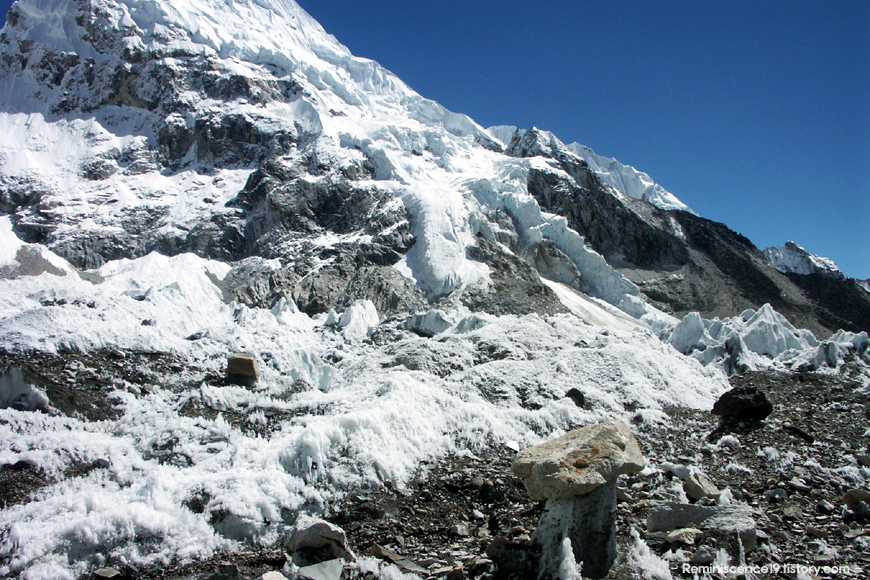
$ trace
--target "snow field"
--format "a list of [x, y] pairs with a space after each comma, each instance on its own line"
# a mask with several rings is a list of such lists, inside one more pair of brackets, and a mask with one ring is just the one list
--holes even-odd
[[[379, 345], [361, 341], [379, 319], [370, 303], [357, 303], [325, 327], [327, 317], [309, 318], [285, 300], [270, 312], [224, 303], [218, 285], [228, 266], [186, 254], [172, 258], [156, 255], [108, 263], [86, 281], [76, 274], [28, 276], [0, 280], [3, 301], [0, 340], [18, 350], [110, 347], [173, 352], [190, 366], [144, 397], [121, 388], [114, 393], [126, 412], [120, 420], [88, 423], [77, 419], [8, 409], [0, 410], [0, 463], [29, 461], [56, 478], [71, 466], [103, 460], [103, 467], [42, 489], [32, 501], [0, 512], [2, 574], [22, 572], [25, 578], [56, 578], [59, 569], [73, 577], [82, 573], [94, 554], [119, 555], [135, 564], [206, 556], [241, 541], [275, 539], [299, 510], [324, 510], [346, 490], [408, 482], [421, 462], [512, 440], [528, 446], [577, 426], [624, 414], [627, 403], [655, 409], [665, 402], [705, 407], [727, 386], [722, 373], [676, 353], [646, 329], [606, 329], [585, 323], [573, 315], [508, 317], [446, 313], [450, 326], [431, 339], [394, 327], [395, 339]], [[255, 390], [203, 384], [197, 389], [179, 387], [207, 370], [220, 371], [228, 353], [250, 351], [261, 361], [263, 379]], [[270, 421], [265, 412], [283, 414], [282, 423], [266, 437], [231, 424], [220, 415], [215, 420], [181, 415], [180, 410], [190, 399], [225, 412], [246, 414], [252, 425]], [[580, 409], [563, 395], [573, 386], [585, 392], [590, 409]], [[202, 514], [189, 509], [194, 497], [203, 497]], [[341, 352], [340, 363], [323, 362], [328, 352]], [[193, 332], [205, 333], [201, 340], [185, 340]]]

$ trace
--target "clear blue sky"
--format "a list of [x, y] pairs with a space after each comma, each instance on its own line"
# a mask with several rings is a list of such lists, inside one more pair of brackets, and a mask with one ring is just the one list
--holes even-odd
[[551, 130], [565, 142], [578, 141], [644, 171], [706, 218], [719, 221], [750, 238], [759, 248], [795, 240], [811, 252], [833, 258], [850, 277], [870, 278], [870, 3], [866, 1], [734, 0], [727, 2], [616, 0], [545, 0], [533, 3], [510, 0], [443, 0], [436, 2], [385, 0], [299, 0], [300, 4], [355, 54], [379, 61], [422, 94], [485, 125], [507, 124]]

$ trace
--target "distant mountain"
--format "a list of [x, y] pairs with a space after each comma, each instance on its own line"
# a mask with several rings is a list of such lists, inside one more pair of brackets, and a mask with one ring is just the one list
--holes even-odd
[[803, 247], [792, 241], [788, 241], [784, 246], [770, 247], [764, 250], [764, 254], [773, 266], [782, 272], [799, 274], [803, 275], [816, 274], [832, 278], [841, 278], [845, 276], [833, 260], [809, 253]]

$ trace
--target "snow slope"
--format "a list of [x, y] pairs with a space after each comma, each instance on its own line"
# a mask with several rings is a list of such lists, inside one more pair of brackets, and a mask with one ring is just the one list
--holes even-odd
[[[566, 229], [563, 219], [541, 213], [525, 187], [530, 169], [550, 166], [541, 158], [515, 159], [500, 154], [492, 136], [464, 115], [455, 114], [411, 91], [404, 83], [372, 61], [354, 57], [292, 2], [189, 0], [176, 2], [93, 0], [86, 15], [76, 13], [78, 4], [45, 0], [21, 0], [16, 25], [5, 28], [6, 52], [16, 53], [23, 40], [36, 41], [23, 58], [53, 62], [76, 53], [78, 66], [57, 84], [45, 83], [43, 70], [7, 68], [0, 98], [0, 183], [14, 196], [33, 190], [40, 192], [40, 211], [24, 217], [22, 224], [41, 231], [52, 226], [49, 244], [68, 254], [86, 243], [81, 238], [119, 237], [139, 255], [158, 247], [196, 244], [187, 240], [200, 224], [231, 220], [237, 211], [226, 206], [250, 179], [256, 163], [242, 159], [220, 164], [197, 143], [179, 160], [164, 159], [178, 136], [225, 117], [242, 118], [248, 131], [290, 139], [292, 144], [278, 161], [289, 169], [313, 158], [342, 172], [369, 160], [375, 168], [371, 187], [397, 197], [407, 213], [416, 242], [400, 268], [433, 298], [486, 280], [485, 268], [465, 256], [491, 214], [504, 209], [521, 221], [531, 239], [548, 239], [587, 272], [588, 291], [638, 318], [658, 315], [639, 298], [639, 291]], [[208, 66], [204, 73], [238, 78], [264, 92], [278, 82], [294, 87], [291, 97], [255, 102], [248, 98], [221, 100], [191, 90], [168, 94], [165, 77], [183, 78], [190, 66]], [[85, 115], [57, 116], [58, 107], [84, 106]], [[139, 241], [123, 240], [123, 230], [148, 228]], [[88, 17], [101, 35], [91, 35], [76, 22]], [[148, 59], [135, 67], [121, 56], [133, 53]], [[328, 176], [307, 175], [310, 184], [327, 183]], [[80, 80], [75, 73], [98, 78], [92, 86]], [[98, 266], [102, 260], [83, 256], [85, 266]], [[105, 103], [97, 109], [86, 108], [92, 101]], [[286, 247], [285, 253], [299, 252], [299, 247]]]

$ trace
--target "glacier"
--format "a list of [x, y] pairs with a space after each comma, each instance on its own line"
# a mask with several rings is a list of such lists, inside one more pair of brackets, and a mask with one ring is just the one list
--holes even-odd
[[[834, 373], [853, 357], [869, 366], [866, 333], [839, 333], [821, 342], [767, 306], [727, 319], [677, 318], [648, 304], [637, 286], [596, 253], [562, 216], [544, 210], [528, 189], [530, 173], [577, 181], [550, 153], [595, 172], [613, 197], [644, 200], [662, 209], [692, 211], [645, 174], [543, 131], [484, 127], [417, 94], [380, 64], [354, 56], [291, 0], [89, 0], [20, 0], [2, 35], [4, 62], [0, 75], [0, 302], [0, 345], [14, 353], [164, 353], [174, 365], [147, 388], [129, 379], [116, 380], [107, 396], [121, 416], [97, 420], [65, 415], [47, 399], [47, 411], [0, 408], [0, 466], [26, 461], [57, 480], [27, 502], [0, 510], [0, 573], [33, 579], [78, 578], [110, 556], [141, 565], [196, 559], [251, 543], [275, 542], [299, 512], [325, 512], [350, 491], [406, 485], [422, 462], [512, 442], [530, 446], [578, 426], [677, 405], [706, 410], [728, 386], [727, 372], [740, 368], [809, 368]], [[387, 313], [365, 298], [304, 313], [298, 296], [281, 288], [265, 305], [250, 305], [230, 291], [252, 263], [273, 282], [291, 265], [302, 269], [300, 285], [325, 270], [344, 249], [404, 240], [406, 231], [415, 241], [383, 268], [423, 296], [426, 307]], [[498, 287], [501, 262], [513, 278], [525, 258], [544, 247], [555, 264], [549, 275], [526, 287], [553, 298], [554, 312], [494, 313], [473, 310], [456, 298]], [[328, 228], [311, 216], [280, 214], [281, 190], [259, 191], [283, 176], [307, 194], [328, 189], [377, 201], [370, 206], [324, 204], [341, 227]], [[227, 354], [249, 352], [260, 362], [262, 377], [255, 389], [219, 384]], [[268, 225], [293, 218], [305, 223], [272, 239]], [[75, 479], [63, 477], [70, 467], [97, 462], [103, 466]], [[523, 156], [504, 154], [516, 135], [530, 136]], [[582, 409], [563, 395], [580, 388], [589, 404]], [[189, 509], [192, 497], [208, 497], [200, 512]], [[474, 258], [486, 248], [503, 262]], [[214, 417], [185, 412], [190, 407], [214, 411]]]

